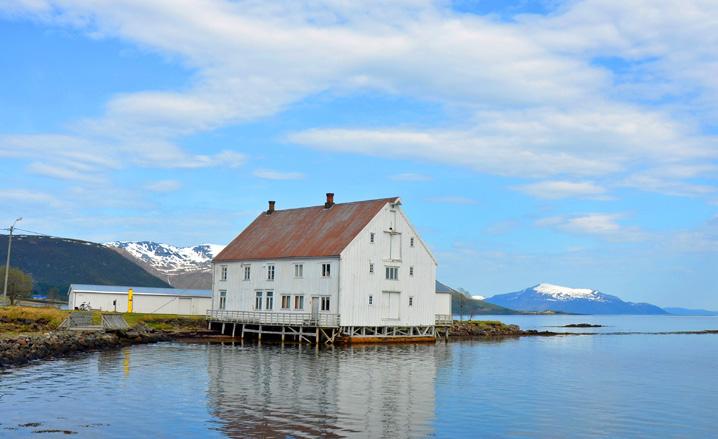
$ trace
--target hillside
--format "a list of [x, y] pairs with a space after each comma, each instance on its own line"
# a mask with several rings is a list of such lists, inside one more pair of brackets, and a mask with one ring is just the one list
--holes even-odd
[[[62, 297], [66, 296], [69, 285], [73, 283], [118, 285], [133, 285], [155, 287], [168, 287], [168, 284], [149, 273], [139, 266], [106, 246], [86, 241], [38, 236], [13, 235], [11, 265], [31, 274], [34, 282], [34, 293], [46, 294], [55, 287]], [[7, 235], [0, 235], [0, 260], [5, 261], [7, 250]]]
[[487, 302], [517, 310], [534, 312], [547, 311], [563, 312], [578, 314], [668, 314], [662, 309], [652, 304], [626, 302], [615, 296], [609, 295], [596, 290], [581, 288], [570, 288], [551, 284], [543, 283], [515, 292], [496, 295], [487, 299]]

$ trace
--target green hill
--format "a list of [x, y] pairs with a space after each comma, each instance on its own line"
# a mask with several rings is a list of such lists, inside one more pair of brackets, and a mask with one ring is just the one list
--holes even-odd
[[[133, 262], [111, 249], [100, 244], [84, 241], [40, 236], [14, 235], [12, 243], [11, 265], [31, 274], [33, 278], [34, 292], [38, 294], [47, 294], [55, 288], [62, 297], [66, 297], [67, 291], [71, 283], [110, 285], [132, 285], [152, 287], [171, 287], [167, 283], [152, 275]], [[3, 265], [7, 254], [7, 235], [0, 235], [0, 260]]]
[[473, 299], [457, 291], [451, 292], [452, 298], [452, 310], [454, 314], [459, 315], [503, 315], [524, 314], [524, 313], [507, 308], [498, 305], [492, 304], [482, 300]]

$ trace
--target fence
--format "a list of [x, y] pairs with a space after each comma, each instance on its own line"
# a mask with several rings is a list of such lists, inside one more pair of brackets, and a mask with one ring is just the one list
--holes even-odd
[[339, 314], [327, 314], [321, 313], [313, 315], [309, 313], [250, 311], [207, 310], [207, 320], [221, 322], [226, 322], [250, 324], [297, 326], [328, 327], [339, 327]]

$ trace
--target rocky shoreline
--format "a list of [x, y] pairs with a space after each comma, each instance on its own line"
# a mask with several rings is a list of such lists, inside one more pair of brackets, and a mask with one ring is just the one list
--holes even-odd
[[88, 351], [126, 346], [133, 344], [144, 344], [174, 339], [172, 334], [162, 332], [131, 329], [132, 330], [107, 332], [97, 331], [55, 331], [38, 335], [21, 336], [0, 340], [0, 369], [4, 368], [24, 365], [33, 361], [57, 358]]
[[477, 338], [508, 337], [535, 336], [550, 336], [563, 335], [565, 334], [549, 331], [523, 330], [517, 325], [507, 324], [497, 321], [475, 321], [454, 321], [452, 325], [449, 329], [449, 340], [454, 339]]

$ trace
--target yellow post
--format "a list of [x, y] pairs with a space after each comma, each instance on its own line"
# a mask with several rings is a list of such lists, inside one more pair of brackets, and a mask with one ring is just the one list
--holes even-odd
[[131, 287], [128, 291], [128, 304], [127, 311], [128, 313], [132, 313], [133, 311], [133, 290]]

